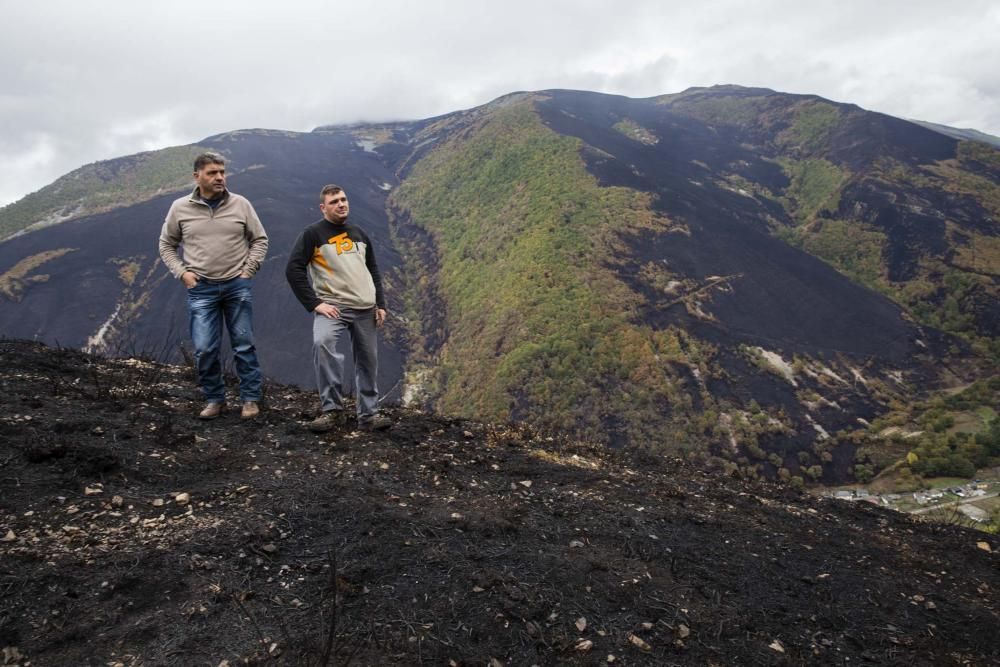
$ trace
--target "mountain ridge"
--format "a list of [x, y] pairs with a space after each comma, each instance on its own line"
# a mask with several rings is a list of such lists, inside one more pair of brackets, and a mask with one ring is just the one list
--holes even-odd
[[[900, 408], [925, 400], [928, 390], [989, 378], [1000, 358], [1000, 248], [995, 217], [1000, 214], [1000, 158], [994, 148], [942, 135], [906, 121], [813, 96], [725, 86], [642, 99], [560, 90], [512, 93], [482, 106], [419, 121], [316, 128], [312, 133], [228, 132], [202, 142], [226, 154], [234, 168], [233, 189], [252, 198], [274, 239], [260, 282], [262, 352], [272, 351], [280, 379], [309, 383], [306, 321], [287, 302], [277, 266], [300, 225], [316, 217], [313, 191], [331, 180], [348, 188], [356, 216], [372, 226], [389, 285], [393, 312], [381, 381], [391, 395], [461, 416], [497, 419], [513, 416], [539, 428], [566, 429], [613, 446], [636, 446], [722, 458], [746, 472], [831, 482], [852, 477], [855, 466], [880, 468], [907, 449], [878, 439], [877, 419], [918, 419]], [[184, 316], [148, 249], [121, 241], [112, 257], [86, 240], [90, 227], [117, 240], [132, 219], [153, 239], [166, 196], [0, 243], [0, 319], [9, 335], [84, 340], [105, 323], [110, 350], [124, 339], [160, 341]], [[88, 285], [121, 298], [80, 293], [72, 322], [56, 314], [52, 295]], [[159, 323], [145, 314], [151, 302], [168, 304]], [[73, 284], [53, 268], [85, 276]], [[135, 275], [149, 278], [130, 292]]]
[[[588, 92], [574, 89], [547, 89], [536, 91], [516, 91], [505, 94], [485, 104], [420, 120], [359, 121], [319, 125], [309, 131], [295, 131], [276, 128], [243, 128], [211, 135], [200, 141], [191, 144], [144, 151], [126, 156], [93, 162], [72, 170], [51, 185], [31, 193], [0, 208], [0, 243], [14, 235], [25, 231], [14, 227], [22, 224], [30, 230], [82, 216], [88, 209], [79, 205], [67, 210], [65, 204], [48, 209], [43, 217], [25, 224], [22, 219], [33, 214], [16, 210], [26, 203], [33, 203], [42, 195], [51, 196], [50, 188], [66, 178], [81, 179], [90, 172], [105, 167], [115, 171], [122, 162], [162, 154], [166, 151], [182, 150], [191, 157], [204, 148], [203, 144], [230, 136], [246, 134], [298, 135], [316, 133], [350, 131], [428, 124], [456, 115], [489, 107], [520, 96], [543, 95], [552, 92]], [[699, 94], [735, 93], [744, 96], [782, 96], [821, 101], [852, 109], [863, 110], [855, 104], [832, 101], [815, 94], [791, 94], [764, 87], [750, 87], [733, 84], [717, 84], [710, 86], [693, 86], [677, 93], [668, 93], [642, 98], [628, 98], [623, 95], [608, 95], [625, 99], [647, 99], [669, 103]], [[978, 141], [995, 145], [1000, 144], [1000, 138], [971, 128], [959, 128], [917, 119], [898, 119], [921, 126], [954, 139]], [[185, 190], [180, 181], [188, 182], [187, 174], [183, 174], [176, 185], [171, 186], [171, 193]], [[93, 213], [103, 212], [100, 206], [89, 210]]]

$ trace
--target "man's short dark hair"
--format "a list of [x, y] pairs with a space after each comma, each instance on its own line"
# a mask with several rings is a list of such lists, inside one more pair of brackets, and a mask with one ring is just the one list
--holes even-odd
[[225, 165], [225, 158], [220, 154], [213, 152], [206, 152], [197, 156], [194, 161], [194, 170], [195, 172], [199, 171], [208, 164], [214, 164]]
[[335, 195], [339, 193], [343, 192], [343, 188], [337, 185], [333, 184], [329, 184], [324, 186], [321, 190], [320, 195], [320, 203], [324, 203], [326, 195]]

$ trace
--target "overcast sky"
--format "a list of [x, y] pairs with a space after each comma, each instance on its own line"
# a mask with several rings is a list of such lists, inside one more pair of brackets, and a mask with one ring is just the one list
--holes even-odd
[[0, 205], [14, 201], [84, 164], [152, 149], [191, 143], [226, 130], [260, 127], [307, 131], [321, 124], [423, 118], [482, 104], [511, 91], [571, 88], [645, 97], [722, 83], [769, 87], [783, 92], [810, 93], [898, 116], [1000, 133], [1000, 1], [888, 0], [863, 0], [552, 0], [285, 0], [274, 2], [164, 0], [154, 3], [137, 0], [0, 0]]

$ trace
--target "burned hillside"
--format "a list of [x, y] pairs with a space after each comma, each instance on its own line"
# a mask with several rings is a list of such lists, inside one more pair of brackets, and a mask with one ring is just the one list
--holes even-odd
[[261, 419], [243, 424], [234, 411], [209, 424], [192, 419], [199, 398], [187, 369], [133, 360], [107, 360], [27, 342], [3, 341], [0, 345], [0, 592], [0, 642], [4, 665], [607, 665], [988, 665], [1000, 662], [996, 630], [1000, 621], [1000, 539], [960, 528], [927, 524], [868, 505], [818, 500], [783, 487], [702, 472], [681, 461], [610, 451], [510, 427], [490, 426], [407, 410], [390, 410], [395, 426], [385, 433], [358, 433], [345, 428], [318, 437], [303, 428], [315, 403], [312, 394], [272, 384]]

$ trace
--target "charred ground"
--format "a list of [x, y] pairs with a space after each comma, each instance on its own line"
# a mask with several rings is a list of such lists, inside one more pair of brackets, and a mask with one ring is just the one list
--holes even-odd
[[781, 665], [785, 664], [986, 665], [1000, 662], [998, 539], [962, 529], [929, 525], [870, 506], [816, 500], [781, 487], [712, 475], [675, 460], [641, 458], [526, 433], [409, 411], [389, 411], [397, 425], [385, 434], [360, 434], [345, 428], [320, 437], [303, 429], [314, 405], [311, 394], [273, 385], [261, 420], [242, 424], [234, 413], [206, 425], [192, 419], [197, 396], [187, 370], [132, 360], [109, 361], [33, 343], [0, 341], [0, 475], [4, 487], [0, 502], [0, 640], [5, 664], [58, 665], [446, 665]]

